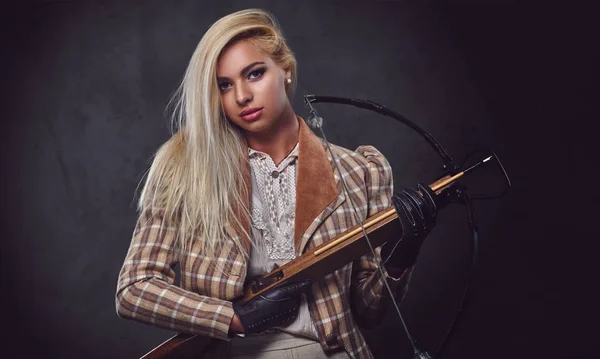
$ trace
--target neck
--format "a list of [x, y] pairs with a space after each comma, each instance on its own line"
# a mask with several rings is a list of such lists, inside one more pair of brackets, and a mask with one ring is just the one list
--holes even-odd
[[246, 137], [249, 147], [255, 150], [263, 152], [269, 155], [277, 166], [292, 150], [298, 141], [299, 137], [299, 125], [297, 117], [291, 106], [287, 106], [281, 118], [277, 121], [275, 125], [267, 130], [252, 134], [246, 133]]

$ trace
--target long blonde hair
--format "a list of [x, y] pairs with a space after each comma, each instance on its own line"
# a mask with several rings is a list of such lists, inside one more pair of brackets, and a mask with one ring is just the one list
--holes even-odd
[[240, 130], [225, 117], [217, 81], [217, 63], [220, 55], [227, 46], [241, 39], [249, 39], [258, 50], [268, 55], [283, 69], [291, 70], [292, 84], [285, 84], [288, 97], [292, 96], [296, 82], [296, 61], [294, 55], [287, 45], [278, 23], [270, 13], [260, 9], [247, 9], [230, 14], [216, 21], [207, 31], [200, 41], [191, 58], [183, 79], [171, 102], [174, 106], [171, 130], [174, 135], [156, 151], [138, 202], [138, 211], [151, 210], [164, 216], [164, 220], [174, 225], [177, 232], [177, 245], [182, 252], [190, 249], [192, 241], [199, 240], [204, 255], [212, 257], [226, 238], [232, 239], [247, 257], [239, 236], [228, 236], [226, 228], [242, 229], [244, 237], [251, 238], [244, 229], [237, 214], [250, 218], [248, 204], [249, 195], [239, 183], [243, 177], [242, 166], [247, 166], [244, 137]]

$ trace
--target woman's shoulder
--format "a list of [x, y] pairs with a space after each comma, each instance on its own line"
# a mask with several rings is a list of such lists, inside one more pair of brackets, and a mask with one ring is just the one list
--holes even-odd
[[177, 131], [170, 136], [166, 141], [162, 143], [156, 151], [152, 164], [153, 167], [159, 167], [163, 170], [173, 169], [175, 167], [182, 164], [185, 154], [185, 134], [181, 131]]
[[159, 147], [154, 155], [148, 174], [148, 180], [157, 190], [170, 184], [172, 185], [181, 175], [182, 171], [184, 170], [185, 156], [185, 135], [180, 131], [175, 133], [163, 143]]
[[185, 136], [183, 131], [179, 130], [171, 135], [158, 149], [157, 153], [162, 152], [173, 154], [173, 155], [181, 153], [185, 148]]
[[339, 160], [351, 165], [354, 163], [353, 168], [357, 165], [367, 167], [376, 166], [385, 168], [389, 167], [389, 162], [383, 153], [374, 146], [372, 145], [359, 145], [356, 149], [352, 150], [348, 148], [333, 144], [331, 146], [334, 153]]
[[389, 162], [382, 152], [372, 145], [361, 145], [353, 150], [337, 145], [332, 145], [332, 150], [341, 163], [340, 169], [352, 176], [357, 176], [364, 179], [364, 182], [367, 187], [375, 188], [379, 191], [385, 191], [388, 189], [393, 189], [393, 171]]

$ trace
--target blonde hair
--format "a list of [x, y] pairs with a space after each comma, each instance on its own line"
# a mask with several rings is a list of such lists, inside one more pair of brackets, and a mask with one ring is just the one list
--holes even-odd
[[171, 131], [176, 133], [156, 153], [138, 202], [138, 210], [143, 211], [151, 210], [164, 216], [164, 220], [172, 224], [177, 232], [177, 244], [181, 251], [191, 248], [192, 241], [199, 240], [204, 255], [212, 257], [226, 238], [232, 239], [245, 255], [250, 255], [245, 251], [239, 236], [229, 237], [226, 228], [242, 229], [242, 235], [251, 238], [237, 216], [241, 215], [250, 218], [248, 206], [249, 195], [240, 184], [243, 177], [243, 166], [247, 166], [247, 155], [244, 151], [246, 142], [241, 131], [225, 117], [217, 81], [217, 63], [220, 55], [226, 47], [241, 39], [249, 39], [258, 50], [269, 56], [282, 68], [291, 71], [292, 85], [286, 84], [287, 97], [292, 97], [296, 80], [296, 61], [294, 55], [287, 45], [279, 25], [270, 13], [259, 9], [247, 9], [230, 14], [216, 21], [207, 31], [200, 41], [191, 58], [183, 79], [170, 103], [175, 103]]

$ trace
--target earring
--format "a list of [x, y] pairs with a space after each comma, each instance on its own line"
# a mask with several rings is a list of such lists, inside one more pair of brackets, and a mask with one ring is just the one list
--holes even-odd
[[286, 80], [289, 85], [292, 81], [291, 78], [289, 78]]

